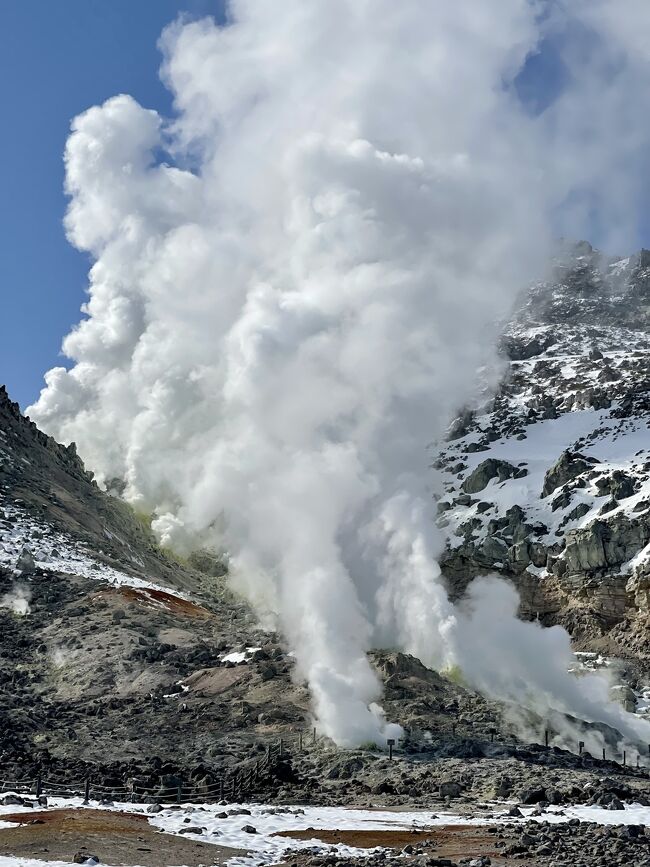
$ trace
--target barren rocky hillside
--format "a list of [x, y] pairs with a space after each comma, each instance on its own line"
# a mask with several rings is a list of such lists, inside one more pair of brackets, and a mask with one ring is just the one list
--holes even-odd
[[[75, 453], [42, 434], [1, 389], [0, 394], [0, 765], [5, 780], [32, 777], [38, 772], [60, 779], [82, 779], [89, 772], [109, 786], [131, 778], [217, 780], [222, 770], [254, 757], [281, 737], [294, 746], [301, 732], [312, 747], [309, 697], [306, 688], [292, 679], [293, 659], [278, 634], [261, 632], [250, 609], [229, 590], [221, 563], [204, 553], [183, 563], [160, 552], [146, 526], [122, 501], [99, 490]], [[373, 660], [386, 684], [386, 710], [413, 730], [413, 751], [431, 727], [447, 733], [458, 724], [458, 742], [473, 722], [484, 741], [500, 710], [400, 653], [377, 652]], [[304, 767], [299, 782], [309, 790], [339, 761], [330, 744], [322, 743]]]
[[[144, 521], [118, 498], [99, 490], [75, 453], [42, 434], [0, 390], [0, 766], [15, 778], [47, 769], [78, 778], [91, 767], [107, 781], [139, 776], [210, 779], [282, 737], [295, 745], [299, 732], [311, 733], [308, 691], [293, 678], [293, 660], [279, 635], [261, 632], [250, 609], [229, 590], [222, 563], [205, 553], [181, 562], [159, 550]], [[444, 493], [438, 503], [438, 521], [448, 540], [442, 567], [456, 597], [474, 576], [494, 571], [513, 581], [522, 593], [522, 616], [567, 626], [581, 652], [580, 665], [619, 667], [622, 699], [640, 714], [648, 706], [647, 625], [650, 566], [650, 440], [648, 433], [648, 366], [650, 358], [650, 254], [610, 263], [585, 244], [558, 262], [555, 279], [524, 293], [520, 310], [503, 337], [506, 371], [497, 395], [455, 420], [437, 463], [444, 477]], [[508, 777], [524, 785], [535, 765], [552, 761], [572, 778], [574, 758], [526, 753], [523, 773], [515, 737], [499, 705], [472, 694], [409, 657], [389, 650], [372, 654], [386, 687], [384, 705], [389, 716], [406, 727], [405, 753], [440, 760], [433, 777], [429, 765], [389, 774], [384, 758], [362, 752], [344, 759], [323, 742], [293, 757], [293, 771], [279, 769], [272, 795], [314, 800], [409, 797], [416, 800], [449, 775], [458, 775], [469, 757], [512, 763]], [[489, 764], [474, 776], [477, 797], [488, 790], [495, 769]]]

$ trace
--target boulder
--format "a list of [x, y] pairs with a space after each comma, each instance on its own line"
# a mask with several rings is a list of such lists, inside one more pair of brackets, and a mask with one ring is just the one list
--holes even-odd
[[530, 549], [529, 543], [525, 540], [516, 543], [508, 549], [508, 560], [512, 569], [516, 573], [523, 572], [531, 562]]
[[569, 572], [581, 572], [618, 567], [629, 560], [650, 542], [650, 523], [645, 516], [632, 517], [622, 513], [618, 513], [608, 520], [596, 519], [585, 527], [569, 530], [566, 536], [565, 561]]
[[15, 571], [24, 576], [33, 574], [36, 570], [36, 564], [33, 556], [29, 548], [26, 545], [22, 550], [15, 564]]
[[528, 787], [521, 790], [519, 797], [522, 804], [529, 805], [537, 804], [546, 800], [546, 792], [544, 788], [540, 787]]
[[475, 552], [474, 558], [478, 564], [491, 568], [496, 562], [505, 563], [508, 559], [509, 551], [507, 543], [502, 539], [496, 536], [489, 536], [483, 543], [478, 551]]
[[3, 806], [26, 806], [25, 800], [16, 795], [8, 794], [0, 799], [0, 804]]
[[596, 481], [596, 485], [600, 496], [609, 495], [616, 500], [620, 500], [632, 496], [635, 492], [635, 481], [631, 476], [620, 470], [615, 470], [610, 474], [601, 478]]
[[545, 474], [541, 497], [546, 497], [553, 493], [556, 489], [573, 480], [583, 473], [591, 470], [597, 461], [595, 458], [589, 457], [579, 453], [565, 450], [557, 461]]
[[650, 614], [650, 571], [648, 562], [647, 561], [636, 569], [634, 573], [628, 580], [626, 586], [626, 593], [636, 609], [645, 614]]
[[578, 520], [586, 515], [592, 508], [586, 503], [583, 502], [578, 504], [566, 515], [565, 519], [568, 523], [568, 521]]
[[488, 458], [480, 463], [467, 477], [463, 482], [461, 487], [465, 493], [470, 494], [477, 493], [485, 488], [491, 479], [496, 478], [501, 482], [511, 478], [519, 477], [526, 474], [526, 471], [520, 469], [505, 461], [492, 458]]
[[539, 334], [532, 336], [509, 335], [502, 338], [500, 347], [510, 360], [527, 360], [542, 354], [547, 349], [556, 342], [556, 338], [551, 331], [545, 334]]
[[532, 542], [529, 547], [529, 553], [531, 561], [534, 566], [539, 568], [547, 566], [548, 551], [547, 546], [540, 542]]

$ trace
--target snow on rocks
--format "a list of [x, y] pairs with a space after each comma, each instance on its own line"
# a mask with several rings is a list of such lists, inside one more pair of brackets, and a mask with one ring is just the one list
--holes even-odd
[[220, 661], [223, 663], [242, 664], [250, 662], [257, 653], [263, 649], [260, 647], [246, 647], [242, 650], [228, 652], [220, 657]]
[[[62, 532], [54, 530], [51, 526], [29, 514], [18, 506], [3, 499], [0, 491], [0, 566], [11, 571], [18, 577], [27, 577], [37, 569], [81, 576], [104, 582], [117, 587], [128, 587], [144, 590], [151, 590], [168, 593], [170, 589], [116, 569], [92, 556], [83, 544]], [[174, 594], [182, 599], [186, 598], [184, 594], [174, 590]]]
[[517, 580], [524, 595], [524, 608], [532, 613], [558, 607], [558, 599], [548, 600], [543, 586], [546, 578], [554, 578], [554, 591], [580, 599], [586, 587], [588, 604], [607, 617], [622, 618], [631, 604], [641, 611], [650, 611], [650, 412], [643, 402], [644, 382], [650, 374], [650, 346], [647, 333], [622, 327], [544, 326], [519, 322], [511, 327], [509, 351], [514, 360], [496, 396], [474, 412], [463, 412], [450, 431], [450, 439], [435, 464], [442, 472], [443, 489], [438, 506], [438, 523], [448, 539], [442, 564], [445, 575], [461, 588], [473, 576], [492, 571]]

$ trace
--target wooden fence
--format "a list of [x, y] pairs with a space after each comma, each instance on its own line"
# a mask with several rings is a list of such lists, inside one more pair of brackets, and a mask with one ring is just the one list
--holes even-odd
[[[302, 752], [317, 743], [327, 743], [336, 748], [327, 738], [318, 738], [314, 728], [308, 733], [300, 732], [267, 745], [257, 756], [228, 769], [214, 770], [207, 769], [207, 775], [215, 781], [210, 783], [182, 782], [172, 786], [163, 786], [134, 779], [120, 785], [101, 785], [90, 777], [74, 781], [54, 780], [45, 776], [14, 781], [0, 779], [0, 793], [12, 792], [18, 795], [65, 797], [81, 797], [85, 800], [169, 804], [226, 802], [235, 803], [249, 799], [264, 788], [271, 780], [270, 769], [281, 759], [290, 757], [294, 751]], [[513, 734], [506, 734], [492, 726], [478, 733], [474, 726], [454, 722], [443, 730], [436, 728], [436, 737], [450, 744], [467, 741], [499, 744], [517, 749], [526, 749], [527, 745], [519, 743]], [[641, 763], [641, 754], [636, 752], [629, 759], [625, 751], [620, 755], [608, 757], [603, 749], [602, 756], [590, 756], [594, 763], [616, 764], [632, 773], [648, 774], [648, 758]], [[586, 759], [583, 741], [577, 741], [574, 753]], [[546, 732], [545, 748], [550, 750], [549, 741], [553, 733]]]
[[289, 756], [292, 748], [302, 750], [318, 740], [314, 729], [307, 737], [301, 732], [289, 739], [285, 738], [267, 746], [256, 758], [249, 759], [229, 769], [207, 773], [216, 781], [210, 784], [183, 782], [170, 786], [163, 786], [134, 779], [127, 784], [112, 786], [100, 785], [90, 777], [75, 781], [54, 780], [44, 776], [14, 781], [0, 779], [0, 793], [10, 792], [19, 795], [66, 797], [83, 797], [84, 800], [172, 804], [193, 803], [210, 803], [225, 800], [231, 802], [241, 801], [263, 788], [264, 783], [269, 781], [269, 769], [278, 761]]

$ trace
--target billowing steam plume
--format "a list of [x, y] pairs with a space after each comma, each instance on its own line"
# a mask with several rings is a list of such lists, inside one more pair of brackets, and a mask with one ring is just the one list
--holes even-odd
[[[54, 368], [31, 415], [57, 438], [77, 441], [81, 454], [101, 479], [124, 478], [128, 500], [155, 513], [154, 528], [164, 544], [180, 548], [208, 544], [229, 551], [233, 583], [282, 628], [310, 685], [321, 729], [345, 745], [385, 736], [379, 684], [365, 657], [370, 646], [396, 644], [439, 666], [460, 664], [469, 680], [497, 694], [540, 688], [535, 700], [596, 718], [621, 715], [565, 675], [567, 636], [519, 624], [507, 587], [485, 582], [472, 591], [471, 612], [454, 611], [438, 578], [426, 444], [441, 437], [455, 409], [474, 398], [477, 368], [494, 369], [495, 323], [507, 313], [517, 290], [538, 273], [561, 222], [579, 236], [595, 207], [630, 216], [634, 196], [632, 178], [646, 150], [645, 111], [626, 109], [636, 94], [650, 94], [641, 27], [611, 29], [610, 13], [648, 18], [646, 7], [626, 0], [573, 0], [569, 3], [394, 0], [236, 0], [225, 28], [207, 20], [172, 25], [162, 36], [163, 77], [175, 96], [176, 118], [170, 122], [120, 95], [75, 118], [66, 152], [69, 239], [93, 258], [86, 317], [63, 342], [72, 369]], [[563, 89], [541, 114], [519, 99], [516, 84], [527, 57], [553, 36], [564, 75]], [[541, 648], [547, 655], [546, 673], [527, 670]]]

